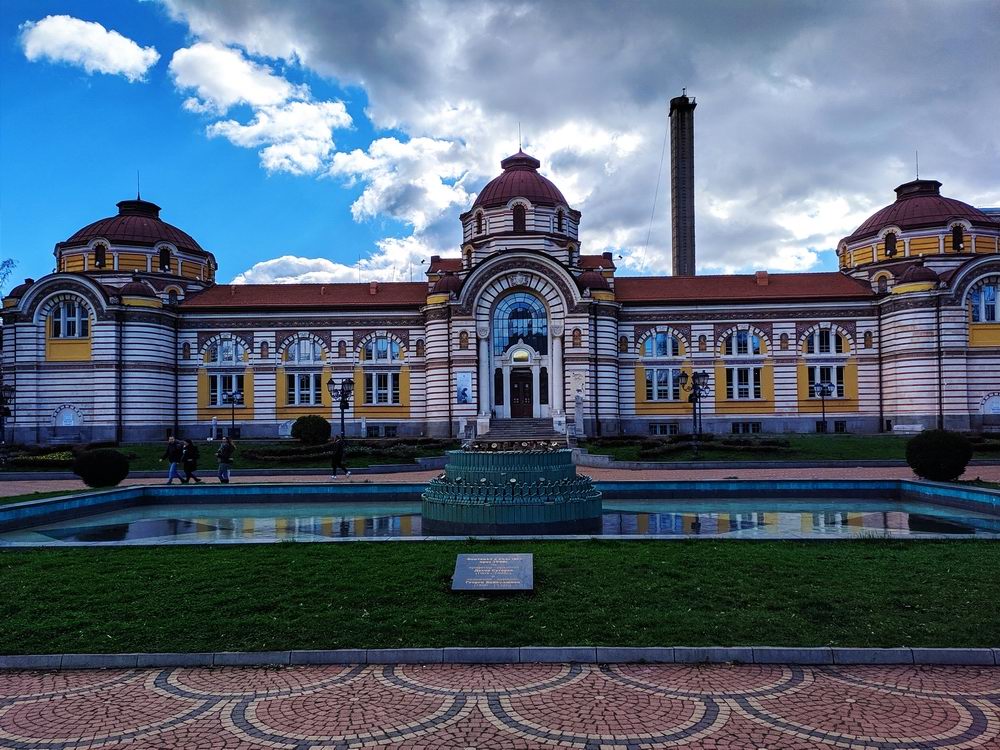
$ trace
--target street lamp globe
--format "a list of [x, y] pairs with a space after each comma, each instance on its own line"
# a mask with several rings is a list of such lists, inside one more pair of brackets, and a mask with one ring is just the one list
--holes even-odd
[[337, 397], [337, 387], [335, 379], [331, 376], [327, 382], [326, 387], [332, 399]]

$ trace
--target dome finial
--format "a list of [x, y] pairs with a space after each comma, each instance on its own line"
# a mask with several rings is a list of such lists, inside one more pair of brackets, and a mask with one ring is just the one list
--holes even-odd
[[138, 169], [136, 170], [137, 184], [137, 196], [136, 200], [141, 200], [140, 183], [140, 173]]

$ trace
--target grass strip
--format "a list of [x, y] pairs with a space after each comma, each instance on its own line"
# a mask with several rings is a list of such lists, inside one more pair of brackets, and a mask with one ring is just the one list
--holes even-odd
[[[472, 542], [237, 545], [233, 546], [0, 550], [0, 653], [254, 650], [336, 648], [552, 645], [598, 645], [953, 646], [996, 646], [1000, 641], [1000, 576], [1000, 545], [978, 541], [910, 542], [871, 540], [821, 543], [775, 542]], [[536, 592], [485, 596], [451, 593], [450, 580], [457, 552], [534, 552]]]

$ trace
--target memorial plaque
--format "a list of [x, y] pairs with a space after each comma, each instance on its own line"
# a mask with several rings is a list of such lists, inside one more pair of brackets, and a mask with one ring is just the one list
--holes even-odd
[[508, 554], [458, 554], [452, 584], [452, 590], [461, 591], [510, 591], [533, 590], [533, 553], [512, 553]]

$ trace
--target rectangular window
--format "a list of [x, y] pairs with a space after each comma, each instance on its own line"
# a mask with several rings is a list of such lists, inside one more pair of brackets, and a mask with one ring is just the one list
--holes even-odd
[[243, 394], [244, 376], [240, 374], [213, 374], [209, 376], [209, 406], [231, 406], [224, 400], [223, 393], [239, 392]]
[[834, 432], [843, 434], [847, 432], [847, 424], [846, 420], [835, 420], [834, 423]]
[[808, 397], [814, 399], [822, 398], [816, 391], [815, 386], [820, 383], [830, 383], [833, 387], [833, 392], [828, 394], [825, 398], [845, 398], [845, 366], [811, 366], [807, 368], [808, 388]]
[[761, 375], [762, 367], [730, 367], [726, 371], [727, 400], [749, 400], [762, 398]]
[[365, 373], [365, 403], [371, 405], [396, 405], [400, 403], [400, 374], [396, 372]]
[[677, 423], [651, 423], [649, 426], [649, 434], [655, 436], [677, 435], [679, 431]]
[[85, 307], [74, 302], [59, 302], [53, 309], [50, 316], [51, 324], [51, 338], [87, 338], [89, 334], [89, 316]]
[[676, 401], [680, 399], [680, 369], [670, 368], [647, 368], [645, 372], [645, 389], [647, 401]]
[[378, 425], [366, 425], [366, 438], [379, 438], [379, 429], [380, 429]]
[[395, 425], [385, 425], [383, 428], [384, 437], [389, 438], [393, 438], [397, 437], [398, 427]]
[[313, 406], [322, 404], [321, 387], [321, 373], [294, 373], [286, 375], [286, 405]]
[[733, 422], [731, 425], [731, 432], [734, 434], [759, 434], [762, 430], [762, 422]]

